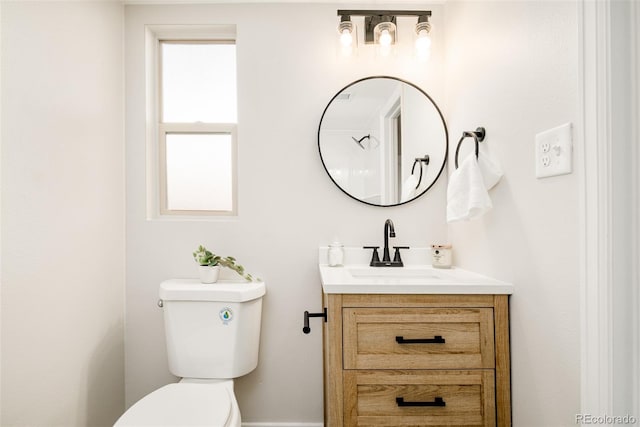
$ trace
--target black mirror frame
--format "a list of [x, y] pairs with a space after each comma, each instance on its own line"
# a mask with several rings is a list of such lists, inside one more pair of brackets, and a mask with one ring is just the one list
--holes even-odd
[[[319, 154], [322, 164], [327, 174], [333, 183], [344, 193], [353, 199], [365, 204], [372, 206], [385, 208], [403, 205], [413, 201], [423, 196], [439, 179], [447, 163], [449, 147], [449, 142], [448, 129], [443, 115], [440, 109], [433, 99], [423, 90], [416, 85], [403, 79], [395, 77], [383, 75], [376, 75], [362, 78], [354, 81], [345, 86], [336, 93], [331, 99], [323, 111], [319, 124], [317, 137]], [[408, 85], [414, 88], [424, 95], [433, 105], [441, 118], [445, 133], [445, 147], [444, 158], [442, 161], [442, 165], [432, 183], [419, 194], [408, 200], [399, 203], [387, 205], [376, 204], [364, 201], [350, 194], [337, 183], [330, 174], [322, 156], [322, 151], [320, 145], [320, 133], [324, 116], [334, 100], [346, 89], [351, 86], [360, 82], [378, 78], [391, 79]]]

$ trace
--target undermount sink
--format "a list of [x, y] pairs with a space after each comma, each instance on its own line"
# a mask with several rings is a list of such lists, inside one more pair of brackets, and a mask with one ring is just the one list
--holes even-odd
[[439, 280], [446, 276], [440, 271], [438, 271], [429, 265], [423, 266], [390, 267], [371, 267], [367, 266], [351, 267], [347, 267], [348, 273], [355, 278], [366, 277], [397, 278], [401, 279], [406, 278], [417, 278], [434, 279]]
[[347, 294], [513, 294], [513, 285], [475, 273], [458, 268], [444, 269], [435, 268], [424, 261], [430, 259], [430, 248], [412, 248], [404, 251], [402, 255], [404, 262], [404, 267], [369, 267], [371, 252], [358, 247], [344, 247], [345, 266], [332, 267], [327, 264], [328, 247], [319, 247], [319, 269], [324, 293]]

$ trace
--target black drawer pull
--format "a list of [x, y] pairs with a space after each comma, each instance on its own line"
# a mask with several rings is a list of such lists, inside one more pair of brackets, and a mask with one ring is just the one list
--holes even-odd
[[442, 407], [446, 406], [446, 402], [444, 401], [442, 397], [435, 397], [433, 402], [405, 402], [403, 397], [397, 397], [396, 400], [397, 406], [402, 407]]
[[445, 343], [445, 339], [441, 336], [435, 336], [434, 338], [422, 339], [406, 339], [405, 340], [403, 336], [396, 336], [396, 342], [400, 344], [419, 344], [436, 343], [443, 344]]

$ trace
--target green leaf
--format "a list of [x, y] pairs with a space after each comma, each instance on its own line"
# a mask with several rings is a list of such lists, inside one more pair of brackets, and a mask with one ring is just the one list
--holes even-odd
[[253, 277], [250, 274], [246, 273], [243, 266], [235, 263], [236, 259], [232, 256], [222, 257], [206, 249], [203, 245], [199, 245], [197, 250], [193, 254], [194, 259], [199, 265], [206, 266], [213, 266], [220, 265], [229, 268], [233, 270], [246, 280], [253, 281]]

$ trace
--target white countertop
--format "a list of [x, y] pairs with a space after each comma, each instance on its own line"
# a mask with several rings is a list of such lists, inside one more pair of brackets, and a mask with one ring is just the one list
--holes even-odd
[[404, 251], [402, 256], [405, 263], [405, 267], [370, 267], [364, 259], [370, 251], [365, 252], [359, 248], [345, 248], [345, 266], [332, 267], [327, 264], [327, 247], [320, 247], [319, 256], [319, 268], [324, 293], [333, 294], [358, 294], [362, 293], [373, 294], [512, 294], [515, 288], [512, 284], [458, 268], [445, 269], [435, 268], [425, 262], [431, 248], [417, 248]]

